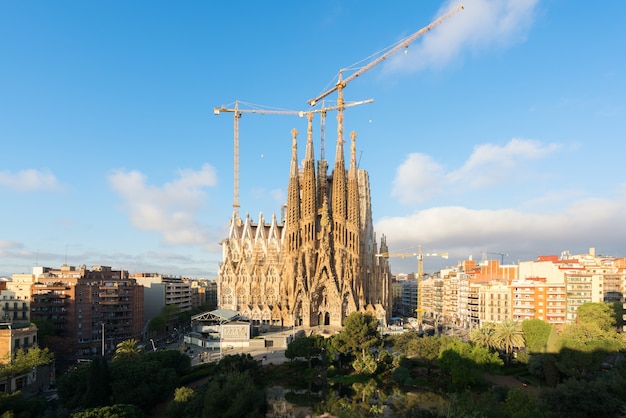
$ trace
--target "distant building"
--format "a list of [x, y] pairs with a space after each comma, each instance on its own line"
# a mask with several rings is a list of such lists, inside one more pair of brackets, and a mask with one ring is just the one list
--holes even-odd
[[143, 324], [144, 296], [142, 286], [128, 276], [126, 271], [113, 270], [107, 266], [93, 266], [88, 270], [84, 265], [80, 268], [64, 265], [58, 270], [36, 266], [33, 270], [32, 285], [31, 320], [44, 319], [52, 322], [59, 336], [65, 339], [77, 355], [91, 355], [101, 353], [102, 347], [106, 350], [113, 350], [118, 342], [133, 338], [141, 339]]
[[38, 346], [37, 335], [37, 327], [30, 324], [14, 324], [10, 322], [0, 322], [0, 364], [7, 364], [15, 355], [18, 350], [22, 349], [26, 350], [30, 348]]
[[167, 305], [177, 306], [181, 312], [192, 310], [192, 294], [191, 285], [189, 281], [179, 277], [166, 276], [156, 273], [134, 273], [129, 276], [136, 280], [138, 284], [142, 285], [144, 289], [145, 308], [144, 317], [145, 321], [149, 321], [160, 314], [163, 308]]
[[215, 310], [217, 306], [217, 284], [214, 280], [200, 279], [196, 279], [192, 280], [188, 279], [186, 281], [190, 284], [192, 303], [192, 308], [194, 309], [207, 304], [209, 310]]

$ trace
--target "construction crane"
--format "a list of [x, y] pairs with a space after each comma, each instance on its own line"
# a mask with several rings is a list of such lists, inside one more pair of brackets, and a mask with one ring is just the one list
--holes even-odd
[[[321, 158], [324, 159], [324, 132], [325, 116], [328, 111], [337, 110], [339, 106], [331, 106], [313, 110], [303, 111], [290, 110], [271, 108], [263, 108], [248, 103], [235, 101], [234, 107], [230, 108], [223, 105], [219, 107], [214, 107], [214, 114], [218, 115], [222, 113], [232, 113], [234, 117], [234, 192], [233, 208], [234, 214], [236, 217], [240, 206], [239, 203], [239, 120], [243, 113], [263, 114], [275, 114], [306, 116], [310, 127], [312, 122], [312, 118], [315, 113], [320, 113], [322, 118], [321, 121]], [[373, 99], [347, 103], [342, 107], [350, 107], [373, 102]], [[252, 107], [250, 108], [239, 108], [240, 103]], [[252, 108], [253, 105], [258, 108]]]
[[272, 114], [285, 114], [304, 116], [304, 112], [300, 111], [277, 109], [243, 109], [239, 108], [239, 104], [244, 102], [235, 101], [234, 108], [228, 108], [224, 106], [214, 108], [214, 114], [218, 115], [223, 112], [233, 113], [234, 119], [234, 195], [233, 208], [234, 216], [237, 216], [239, 208], [239, 127], [239, 120], [243, 113]]
[[401, 50], [407, 48], [413, 42], [455, 14], [464, 9], [463, 4], [457, 6], [425, 27], [392, 46], [387, 52], [381, 55], [346, 78], [342, 78], [344, 69], [341, 69], [338, 74], [338, 80], [334, 86], [317, 96], [309, 100], [308, 103], [310, 106], [314, 106], [321, 100], [337, 90], [337, 119], [338, 123], [337, 130], [339, 140], [343, 138], [343, 122], [344, 98], [343, 91], [347, 84]]
[[416, 311], [417, 315], [417, 321], [418, 325], [421, 325], [423, 316], [422, 299], [422, 284], [424, 273], [424, 269], [423, 265], [424, 261], [424, 257], [440, 257], [444, 259], [448, 258], [448, 252], [440, 253], [423, 253], [421, 245], [418, 245], [418, 253], [390, 253], [386, 252], [375, 255], [378, 257], [382, 257], [386, 258], [393, 257], [399, 257], [404, 258], [413, 257], [417, 258], [418, 265], [417, 280], [418, 287], [417, 292], [417, 307]]
[[[339, 105], [331, 106], [326, 107], [323, 102], [321, 108], [306, 112], [305, 113], [311, 112], [320, 114], [320, 159], [325, 161], [325, 133], [326, 115], [328, 111], [337, 110], [339, 109]], [[346, 108], [355, 106], [363, 104], [368, 104], [373, 102], [373, 99], [367, 99], [369, 100], [358, 101], [345, 103], [343, 107]]]
[[508, 256], [509, 254], [502, 253], [498, 252], [493, 252], [483, 251], [483, 261], [486, 261], [487, 257], [487, 254], [498, 255], [500, 256], [501, 260], [500, 265], [503, 265], [504, 263], [504, 257]]

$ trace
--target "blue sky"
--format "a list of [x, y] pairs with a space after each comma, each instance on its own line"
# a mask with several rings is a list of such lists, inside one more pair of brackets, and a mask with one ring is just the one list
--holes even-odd
[[[32, 265], [108, 265], [133, 272], [146, 271], [197, 277], [215, 277], [233, 203], [233, 114], [213, 115], [214, 106], [232, 107], [236, 99], [249, 104], [240, 107], [308, 110], [307, 101], [332, 85], [340, 69], [367, 64], [379, 53], [458, 5], [458, 1], [392, 2], [347, 0], [314, 2], [0, 1], [0, 275], [31, 271]], [[347, 84], [346, 101], [374, 99], [374, 103], [351, 107], [345, 112], [345, 140], [356, 130], [359, 167], [369, 171], [375, 227], [378, 239], [384, 234], [393, 253], [413, 253], [420, 244], [425, 252], [449, 252], [449, 260], [426, 259], [425, 271], [453, 265], [471, 255], [479, 260], [484, 252], [506, 254], [505, 263], [535, 259], [538, 254], [585, 253], [591, 246], [604, 255], [624, 256], [626, 194], [622, 164], [626, 152], [624, 137], [626, 121], [626, 31], [623, 27], [626, 3], [612, 0], [599, 5], [561, 0], [465, 0], [465, 9], [381, 64]], [[303, 157], [307, 121], [294, 115], [244, 115], [240, 121], [240, 214], [269, 220], [285, 201], [291, 150], [291, 128], [299, 129], [299, 157]], [[329, 112], [326, 125], [326, 157], [333, 165], [336, 136], [335, 112]], [[414, 260], [391, 259], [394, 272], [415, 270]], [[313, 133], [319, 157], [318, 119]]]

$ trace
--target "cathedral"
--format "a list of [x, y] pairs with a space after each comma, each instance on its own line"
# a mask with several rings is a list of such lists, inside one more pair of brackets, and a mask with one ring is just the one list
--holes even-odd
[[228, 237], [222, 241], [222, 262], [219, 267], [218, 280], [218, 308], [235, 310], [256, 324], [268, 324], [286, 326], [342, 326], [345, 318], [352, 312], [369, 312], [384, 324], [391, 314], [390, 271], [387, 259], [376, 255], [388, 251], [384, 235], [378, 247], [373, 229], [368, 171], [358, 169], [356, 161], [356, 133], [351, 133], [350, 162], [347, 170], [344, 155], [344, 140], [338, 135], [334, 169], [328, 175], [328, 162], [323, 158], [315, 162], [310, 120], [303, 163], [299, 167], [297, 152], [297, 130], [292, 130], [292, 151], [287, 200], [282, 219], [278, 221], [275, 214], [268, 223], [261, 213], [256, 223], [248, 215], [243, 221], [235, 210], [231, 219]]

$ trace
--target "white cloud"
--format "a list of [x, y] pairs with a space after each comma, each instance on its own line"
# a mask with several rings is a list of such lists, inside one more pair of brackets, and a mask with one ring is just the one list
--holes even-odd
[[[524, 40], [528, 31], [532, 25], [536, 11], [538, 0], [465, 0], [463, 10], [442, 23], [431, 32], [410, 46], [407, 55], [396, 55], [390, 59], [385, 71], [393, 72], [398, 71], [410, 72], [430, 68], [440, 68], [457, 59], [466, 52], [472, 52], [476, 53], [489, 48], [497, 47], [504, 48]], [[458, 5], [458, 0], [448, 0], [437, 13], [436, 18], [443, 15]]]
[[36, 191], [57, 191], [62, 189], [56, 178], [51, 172], [34, 169], [27, 169], [15, 173], [4, 171], [0, 172], [0, 184], [12, 189], [25, 192]]
[[393, 181], [392, 196], [396, 197], [403, 203], [418, 203], [444, 192], [448, 193], [452, 190], [470, 192], [474, 190], [505, 183], [510, 185], [515, 181], [525, 181], [534, 173], [529, 168], [532, 163], [547, 157], [562, 147], [557, 144], [543, 144], [537, 141], [514, 139], [503, 146], [492, 144], [485, 144], [477, 146], [467, 160], [460, 168], [448, 171], [440, 164], [427, 155], [416, 153], [409, 154], [405, 161], [397, 168], [395, 177]]
[[493, 144], [485, 144], [476, 146], [472, 154], [463, 166], [449, 174], [449, 183], [463, 181], [472, 188], [478, 188], [487, 187], [505, 181], [512, 174], [519, 177], [521, 165], [525, 162], [542, 159], [558, 150], [560, 146], [556, 144], [544, 145], [537, 141], [517, 139], [513, 138], [504, 146]]
[[166, 244], [194, 244], [207, 243], [208, 235], [206, 228], [198, 222], [197, 217], [198, 213], [206, 201], [206, 195], [202, 188], [216, 185], [217, 181], [215, 170], [212, 166], [205, 164], [200, 171], [188, 170], [179, 170], [178, 179], [167, 183], [160, 187], [147, 184], [145, 175], [137, 171], [131, 171], [117, 170], [109, 176], [109, 182], [111, 186], [123, 199], [132, 224], [139, 229], [158, 232]]
[[411, 153], [407, 158], [396, 170], [396, 176], [393, 182], [392, 191], [392, 196], [399, 198], [399, 200], [406, 203], [423, 201], [431, 197], [441, 186], [444, 176], [444, 168], [432, 159], [430, 156], [419, 153]]
[[463, 207], [437, 207], [419, 211], [408, 216], [384, 218], [376, 222], [375, 229], [384, 233], [389, 243], [393, 243], [393, 248], [414, 247], [418, 244], [425, 244], [439, 251], [447, 251], [459, 259], [464, 259], [469, 255], [480, 256], [482, 251], [499, 251], [507, 253], [515, 260], [519, 259], [524, 260], [534, 259], [538, 254], [557, 254], [562, 250], [575, 249], [579, 251], [595, 246], [601, 246], [598, 251], [623, 256], [623, 237], [626, 233], [626, 223], [622, 222], [623, 214], [626, 209], [626, 195], [617, 192], [614, 199], [605, 199], [595, 198], [576, 201], [560, 212], [533, 213], [510, 209], [494, 210], [476, 210]]

